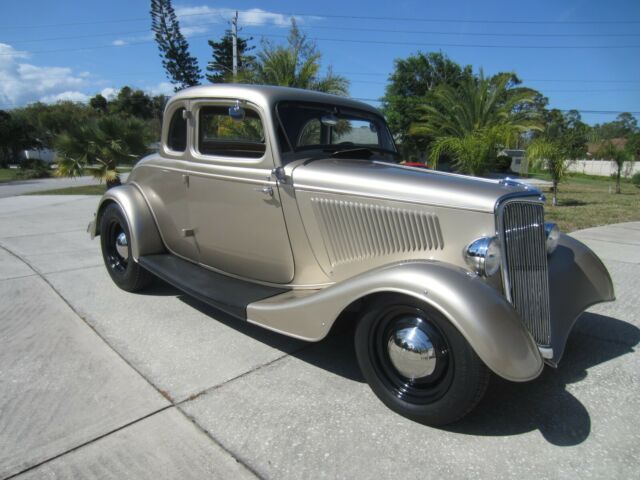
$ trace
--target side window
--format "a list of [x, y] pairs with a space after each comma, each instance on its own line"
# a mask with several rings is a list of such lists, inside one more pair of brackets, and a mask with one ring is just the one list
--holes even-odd
[[187, 122], [184, 116], [185, 108], [180, 108], [174, 112], [171, 119], [167, 139], [167, 145], [170, 150], [178, 152], [182, 152], [186, 150], [187, 136]]
[[241, 120], [234, 120], [228, 114], [229, 106], [205, 106], [200, 109], [198, 121], [198, 149], [201, 154], [211, 155], [252, 158], [259, 158], [263, 156], [266, 150], [263, 125], [257, 112], [248, 108], [245, 109], [245, 117]]

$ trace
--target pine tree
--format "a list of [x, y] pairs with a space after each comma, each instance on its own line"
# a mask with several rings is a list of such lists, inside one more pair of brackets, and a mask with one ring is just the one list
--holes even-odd
[[181, 33], [178, 21], [170, 0], [151, 0], [152, 29], [155, 34], [155, 39], [158, 45], [163, 65], [171, 82], [175, 85], [175, 91], [191, 86], [198, 85], [202, 76], [197, 60], [189, 52], [189, 44]]
[[[215, 42], [209, 39], [208, 43], [212, 49], [212, 60], [208, 62], [206, 77], [211, 83], [222, 83], [226, 82], [232, 73], [233, 59], [233, 40], [231, 30], [226, 30], [224, 35], [219, 42]], [[246, 72], [252, 69], [255, 61], [255, 56], [245, 55], [256, 47], [249, 47], [248, 42], [253, 40], [253, 36], [246, 39], [239, 37], [237, 38], [238, 60], [238, 72]]]

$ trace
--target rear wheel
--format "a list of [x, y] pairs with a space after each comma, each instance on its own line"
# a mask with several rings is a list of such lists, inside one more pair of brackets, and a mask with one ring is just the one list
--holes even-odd
[[375, 394], [391, 409], [404, 416], [424, 424], [440, 426], [455, 422], [471, 411], [484, 395], [489, 377], [489, 371], [457, 329], [438, 311], [420, 301], [400, 295], [385, 295], [374, 300], [365, 311], [358, 324], [355, 336], [355, 345], [358, 361], [363, 374]]
[[113, 203], [107, 206], [101, 217], [100, 228], [101, 245], [104, 262], [108, 272], [112, 279], [121, 289], [131, 292], [137, 291], [148, 285], [152, 278], [151, 274], [142, 268], [131, 256], [130, 243], [130, 230], [126, 218], [118, 204]]

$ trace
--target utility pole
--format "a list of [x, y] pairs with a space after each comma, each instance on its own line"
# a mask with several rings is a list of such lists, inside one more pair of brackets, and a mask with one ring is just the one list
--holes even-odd
[[237, 31], [238, 15], [238, 11], [236, 11], [234, 16], [232, 20], [232, 39], [233, 57], [233, 61], [232, 65], [234, 82], [237, 78], [238, 68], [238, 62]]

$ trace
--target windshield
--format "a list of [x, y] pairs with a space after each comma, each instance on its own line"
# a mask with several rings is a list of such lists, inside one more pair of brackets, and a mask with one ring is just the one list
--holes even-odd
[[285, 158], [289, 155], [304, 151], [319, 150], [323, 152], [334, 152], [359, 149], [370, 149], [377, 157], [394, 160], [397, 155], [395, 146], [384, 119], [378, 115], [365, 111], [338, 106], [313, 103], [293, 102], [280, 102], [276, 108], [281, 125], [280, 140], [280, 146]]

